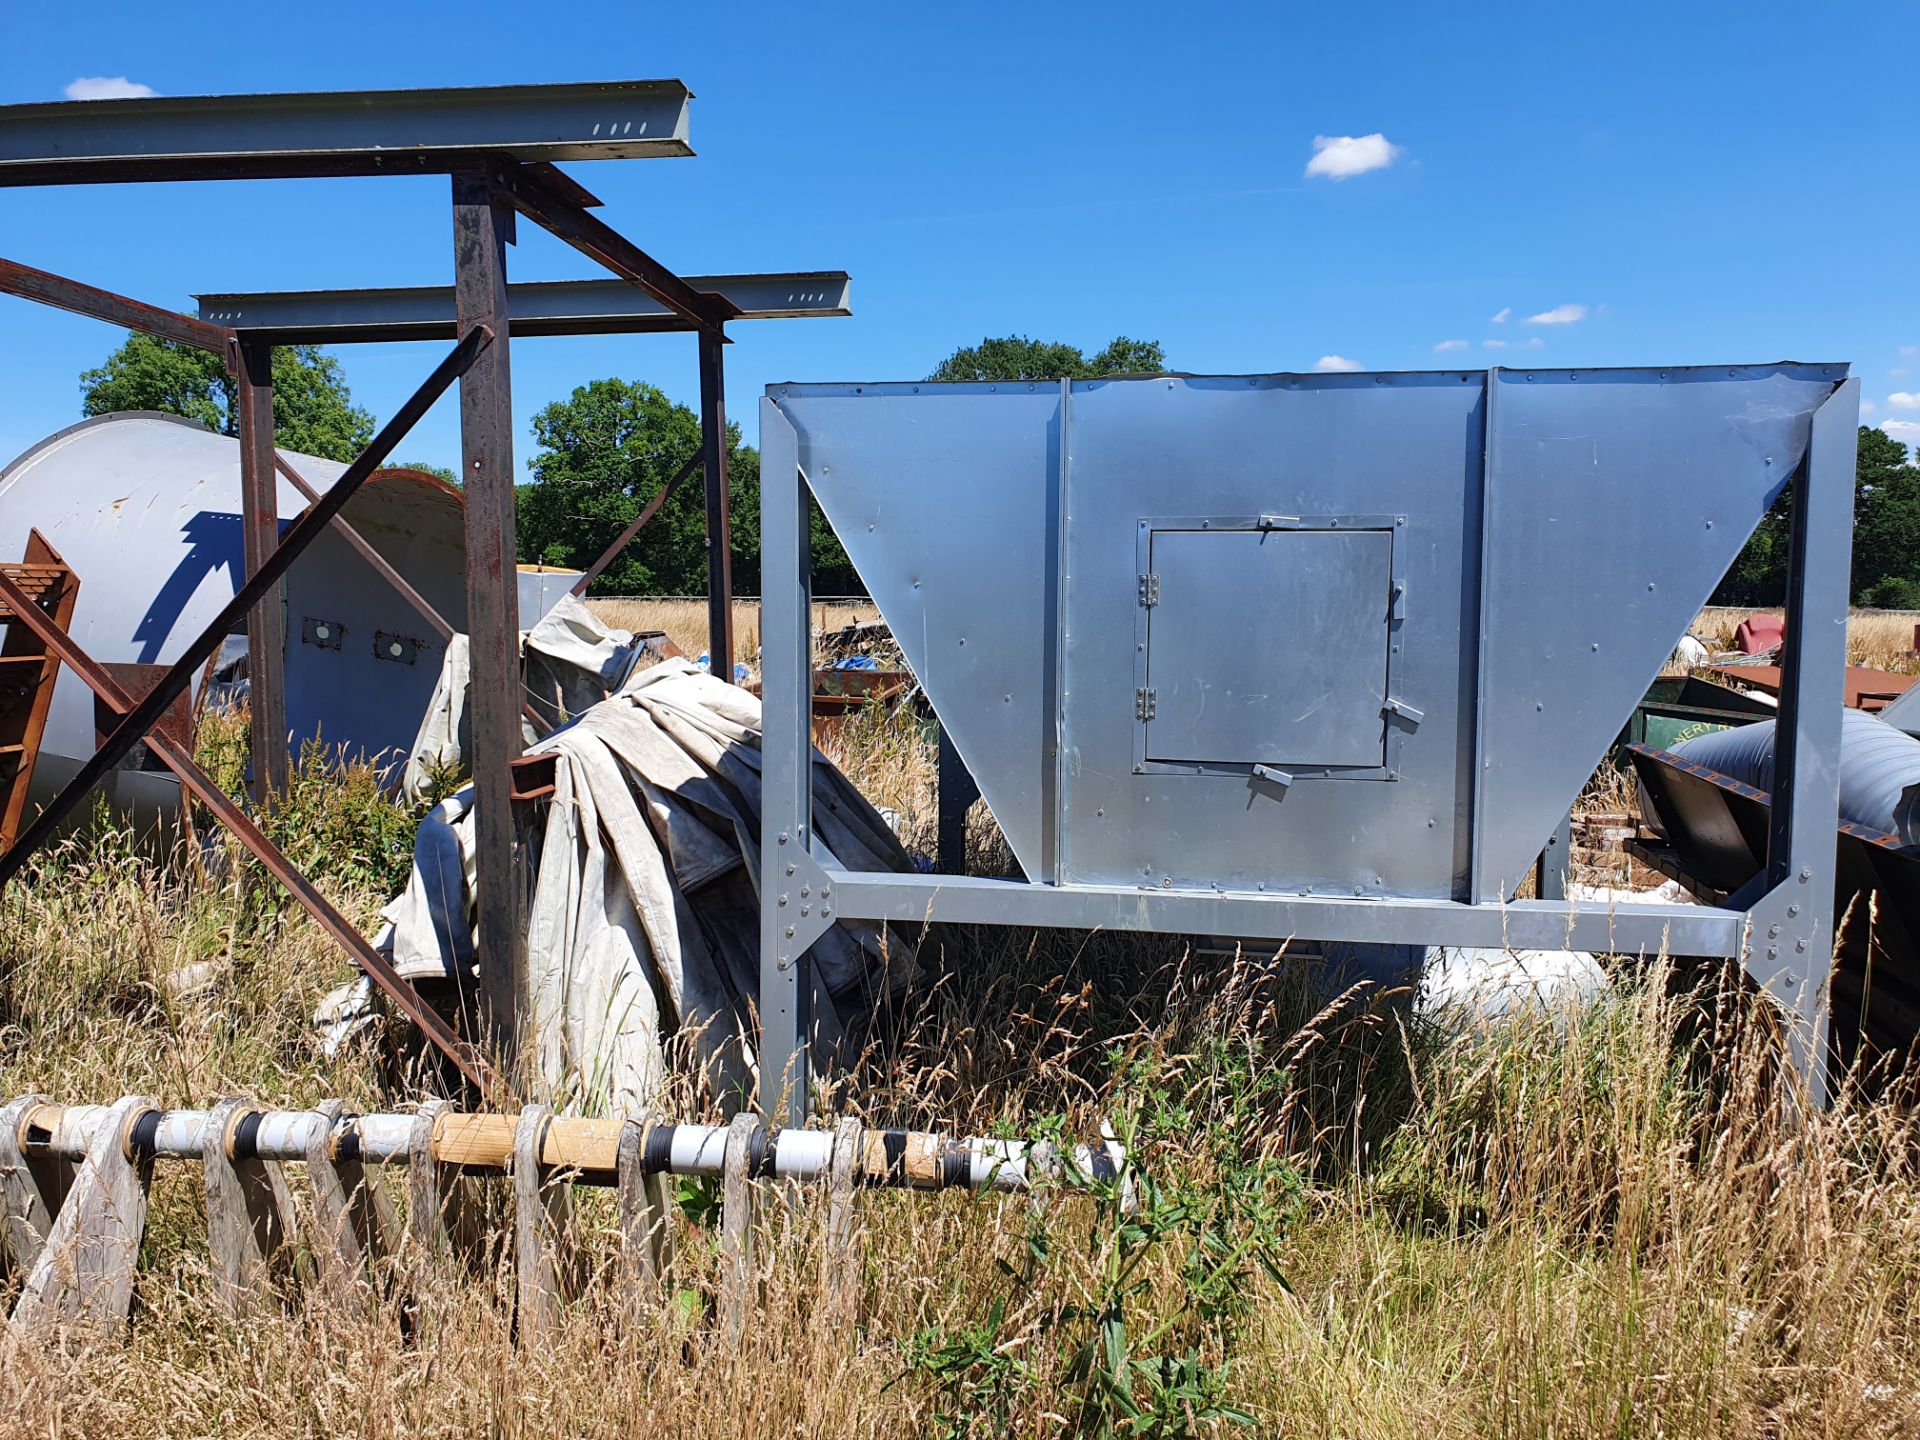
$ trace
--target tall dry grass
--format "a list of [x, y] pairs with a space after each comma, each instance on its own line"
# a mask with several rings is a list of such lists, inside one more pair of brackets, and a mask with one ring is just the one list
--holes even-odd
[[[879, 1012], [837, 1103], [873, 1121], [969, 1132], [1088, 1135], [1104, 1120], [1126, 1138], [1139, 1173], [1140, 1207], [1124, 1214], [1111, 1194], [1026, 1199], [864, 1192], [855, 1323], [832, 1323], [820, 1307], [824, 1205], [805, 1189], [769, 1190], [758, 1222], [755, 1313], [740, 1353], [711, 1324], [716, 1267], [710, 1191], [686, 1185], [669, 1284], [634, 1310], [613, 1285], [614, 1220], [605, 1194], [580, 1193], [574, 1226], [588, 1280], [557, 1334], [534, 1345], [516, 1339], [508, 1250], [340, 1309], [296, 1272], [237, 1322], [213, 1300], [197, 1171], [160, 1165], [133, 1324], [103, 1340], [0, 1344], [0, 1435], [975, 1435], [1244, 1433], [1367, 1437], [1898, 1436], [1920, 1431], [1920, 1153], [1906, 1084], [1846, 1087], [1831, 1110], [1812, 1115], [1786, 1098], [1767, 1012], [1735, 989], [1649, 964], [1583, 1012], [1450, 1024], [1286, 955], [1199, 960], [1173, 938], [964, 929], [930, 937], [927, 975]], [[316, 999], [350, 971], [304, 916], [272, 906], [224, 859], [168, 864], [111, 830], [48, 855], [0, 898], [0, 1095], [39, 1090], [73, 1101], [147, 1090], [178, 1106], [239, 1092], [298, 1106], [332, 1094], [368, 1109], [422, 1098], [376, 1036], [326, 1060], [305, 1023]], [[867, 717], [842, 733], [844, 761], [870, 790], [928, 824], [926, 739], [906, 726]], [[353, 916], [367, 922], [382, 896], [329, 883]], [[177, 994], [170, 979], [191, 963], [209, 966], [196, 993]]]
[[[1915, 653], [1916, 626], [1920, 626], [1920, 613], [1908, 612], [1855, 610], [1850, 614], [1848, 626], [1848, 662], [1852, 665], [1867, 666], [1901, 674], [1920, 674], [1920, 653]], [[1731, 650], [1738, 625], [1754, 612], [1784, 616], [1784, 610], [1777, 607], [1760, 611], [1737, 607], [1708, 607], [1699, 614], [1692, 631], [1713, 650]]]

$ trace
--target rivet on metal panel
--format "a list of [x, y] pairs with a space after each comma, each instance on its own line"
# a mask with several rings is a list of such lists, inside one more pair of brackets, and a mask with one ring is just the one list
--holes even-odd
[[796, 866], [792, 864], [788, 864], [785, 873], [789, 876], [796, 874]]
[[789, 896], [783, 893], [778, 898], [778, 905], [782, 907], [786, 906], [789, 902]]
[[1790, 918], [1797, 917], [1800, 912], [1800, 906], [1797, 903], [1789, 905], [1787, 912]]
[[1796, 942], [1796, 951], [1803, 953], [1807, 950], [1808, 946], [1806, 939], [1802, 938]]
[[1779, 950], [1777, 946], [1769, 946], [1767, 952], [1769, 960], [1777, 960], [1779, 955]]
[[804, 900], [811, 897], [811, 891], [809, 886], [803, 885], [800, 891], [801, 896]]
[[1812, 877], [1812, 872], [1810, 868], [1803, 868], [1799, 873], [1798, 880], [1803, 884], [1809, 882]]
[[789, 842], [789, 835], [785, 833], [781, 833], [778, 838], [778, 843], [783, 845]]
[[1779, 936], [1781, 927], [1777, 924], [1774, 924], [1769, 927], [1769, 938], [1776, 938]]

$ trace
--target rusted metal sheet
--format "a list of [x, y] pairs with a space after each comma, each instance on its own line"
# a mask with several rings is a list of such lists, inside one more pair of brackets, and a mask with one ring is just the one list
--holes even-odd
[[[1846, 670], [1843, 695], [1844, 707], [1864, 710], [1870, 713], [1878, 712], [1914, 686], [1918, 677], [1900, 674], [1876, 668], [1855, 666]], [[1768, 694], [1777, 695], [1781, 689], [1783, 672], [1779, 665], [1716, 665], [1696, 667], [1695, 672], [1723, 682], [1739, 683]]]

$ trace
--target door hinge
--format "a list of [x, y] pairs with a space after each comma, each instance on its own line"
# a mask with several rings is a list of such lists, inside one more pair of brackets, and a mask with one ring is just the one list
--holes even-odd
[[1143, 607], [1151, 608], [1159, 603], [1160, 593], [1159, 577], [1154, 573], [1145, 573], [1138, 576], [1138, 592], [1139, 604]]
[[1136, 719], [1142, 722], [1153, 720], [1156, 709], [1156, 694], [1153, 688], [1137, 688], [1135, 696], [1135, 711]]

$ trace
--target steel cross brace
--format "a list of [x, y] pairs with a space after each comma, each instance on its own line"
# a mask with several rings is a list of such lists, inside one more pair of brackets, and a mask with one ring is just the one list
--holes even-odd
[[[499, 1091], [479, 1054], [462, 1041], [418, 993], [287, 858], [231, 798], [221, 791], [177, 743], [155, 731], [142, 737], [149, 748], [307, 910], [484, 1095]], [[64, 632], [39, 610], [11, 579], [0, 572], [0, 599], [116, 713], [124, 716], [136, 707], [133, 698]]]
[[0, 859], [0, 887], [18, 873], [28, 857], [51, 837], [56, 827], [104, 775], [147, 734], [189, 684], [234, 625], [266, 595], [425, 412], [491, 342], [492, 331], [478, 326], [459, 343], [323, 497], [296, 521], [258, 571], [242, 585], [233, 598], [184, 651], [143, 700], [132, 707], [99, 748]]

